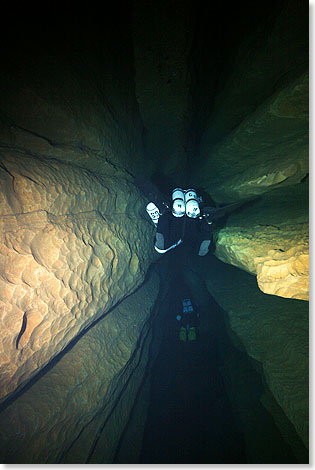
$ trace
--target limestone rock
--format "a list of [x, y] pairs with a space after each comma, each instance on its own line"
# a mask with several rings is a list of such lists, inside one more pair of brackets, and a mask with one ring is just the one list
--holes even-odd
[[[236, 215], [228, 218], [226, 227], [221, 224], [216, 229], [216, 255], [225, 262], [239, 267], [257, 276], [259, 286], [265, 293], [299, 299], [308, 299], [308, 202], [305, 194], [298, 210], [294, 201], [300, 198], [300, 183], [308, 179], [308, 94], [309, 80], [306, 66], [307, 60], [307, 36], [304, 31], [307, 20], [307, 8], [294, 1], [289, 1], [275, 7], [274, 15], [236, 46], [227, 69], [230, 73], [216, 99], [215, 105], [202, 134], [198, 162], [194, 170], [194, 178], [219, 206], [225, 204], [263, 195], [266, 205], [259, 218], [253, 219], [251, 213], [237, 221]], [[285, 202], [285, 211], [277, 202], [275, 193], [282, 189], [293, 204], [292, 209]], [[275, 220], [269, 221], [273, 211]]]
[[283, 297], [300, 299], [304, 300], [308, 300], [309, 296], [309, 262], [308, 247], [305, 243], [305, 246], [299, 246], [293, 247], [284, 253], [273, 250], [269, 252], [267, 257], [257, 257], [254, 261], [256, 264], [258, 286], [263, 292]]
[[9, 6], [6, 12], [8, 16], [1, 33], [0, 60], [5, 66], [0, 77], [1, 107], [0, 142], [7, 148], [13, 148], [43, 157], [75, 164], [99, 174], [112, 175], [119, 169], [121, 174], [138, 170], [143, 156], [142, 137], [143, 127], [137, 107], [134, 86], [134, 68], [131, 30], [127, 25], [130, 15], [129, 8], [122, 8], [120, 2], [108, 5], [105, 16], [94, 9], [64, 11], [62, 15], [52, 10], [41, 27], [31, 6], [10, 12]]
[[144, 221], [144, 202], [128, 180], [118, 173], [115, 178], [101, 178], [84, 169], [55, 161], [45, 161], [15, 152], [8, 152], [2, 163], [1, 176], [3, 183], [0, 223], [1, 229], [0, 269], [1, 333], [0, 363], [1, 369], [1, 396], [3, 400], [24, 384], [68, 345], [79, 333], [130, 293], [142, 282], [153, 252], [152, 247], [153, 227]]
[[230, 134], [210, 151], [204, 144], [201, 151], [204, 161], [201, 170], [201, 183], [217, 202], [228, 202], [246, 198], [263, 193], [279, 186], [298, 184], [308, 173], [308, 74], [302, 74], [299, 78], [278, 91], [268, 100], [258, 107], [256, 111], [250, 115]]
[[220, 230], [216, 246], [216, 256], [222, 261], [241, 268], [250, 273], [257, 275], [258, 286], [263, 292], [283, 297], [307, 300], [309, 295], [309, 287], [308, 283], [309, 275], [308, 264], [309, 260], [308, 237], [308, 224], [301, 228], [301, 238], [296, 238], [295, 225], [278, 228], [271, 227], [254, 227], [247, 231], [242, 226]]
[[136, 75], [135, 79], [137, 99], [141, 116], [146, 129], [145, 136], [145, 144], [149, 158], [146, 163], [152, 170], [176, 178], [176, 185], [181, 178], [184, 170], [183, 163], [186, 157], [185, 145], [187, 128], [187, 117], [189, 110], [190, 67], [188, 62], [193, 35], [192, 35], [195, 12], [190, 2], [180, 2], [176, 1], [170, 2], [148, 3], [144, 6], [142, 1], [134, 1], [133, 18], [133, 34], [134, 42]]
[[258, 286], [263, 292], [284, 297], [307, 300], [309, 288], [308, 283], [308, 244], [308, 184], [304, 183], [296, 186], [294, 193], [288, 188], [279, 189], [268, 193], [251, 205], [246, 206], [236, 214], [232, 214], [227, 220], [225, 227], [216, 229], [216, 256], [224, 262], [229, 263], [257, 276]]
[[[103, 450], [103, 458], [107, 464], [111, 462], [121, 435], [126, 424], [143, 377], [148, 358], [148, 350], [150, 343], [151, 312], [159, 290], [159, 277], [155, 274], [135, 293], [131, 295], [89, 328], [85, 334], [78, 336], [72, 346], [58, 356], [46, 370], [44, 375], [38, 374], [30, 387], [0, 413], [0, 453], [2, 462], [14, 463], [86, 463], [99, 433], [114, 412], [115, 420], [106, 432], [106, 441], [107, 453]], [[139, 429], [140, 442], [143, 429]]]
[[[222, 260], [257, 275], [258, 284], [262, 291], [271, 294], [304, 300], [308, 298], [308, 187], [299, 183], [307, 180], [308, 171], [308, 127], [307, 114], [308, 74], [304, 74], [292, 83], [288, 84], [247, 118], [224, 140], [217, 145], [204, 163], [202, 180], [209, 193], [219, 202], [230, 202], [264, 194], [265, 207], [259, 206], [260, 211], [253, 217], [253, 211], [247, 213], [247, 217], [241, 214], [230, 216], [226, 227], [220, 230], [217, 236], [216, 255]], [[277, 200], [280, 194], [282, 207]], [[299, 187], [303, 187], [303, 195]], [[300, 203], [298, 207], [296, 201]]]
[[281, 3], [274, 2], [265, 19], [263, 16], [271, 6], [266, 4], [259, 12], [261, 21], [257, 28], [249, 28], [249, 32], [239, 44], [235, 42], [235, 50], [227, 59], [225, 65], [225, 72], [220, 78], [220, 87], [219, 92], [215, 97], [214, 107], [208, 119], [206, 131], [203, 137], [203, 145], [208, 148], [221, 140], [233, 131], [247, 116], [251, 114], [279, 88], [291, 81], [301, 73], [308, 61], [308, 49], [309, 37], [308, 32], [309, 10], [307, 5], [295, 0], [287, 0]]
[[227, 312], [226, 321], [227, 330], [236, 347], [246, 351], [248, 355], [261, 363], [267, 386], [290, 421], [307, 448], [308, 446], [308, 303], [298, 300], [286, 299], [274, 296], [269, 296], [258, 290], [255, 278], [247, 273], [232, 266], [221, 263], [213, 257], [202, 265], [202, 272], [207, 288], [218, 304]]

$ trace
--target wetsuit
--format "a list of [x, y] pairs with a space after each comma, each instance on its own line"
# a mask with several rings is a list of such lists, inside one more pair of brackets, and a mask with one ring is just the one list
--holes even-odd
[[183, 312], [177, 315], [176, 319], [178, 320], [180, 324], [179, 337], [180, 341], [184, 341], [185, 342], [188, 338], [188, 341], [195, 341], [197, 337], [196, 332], [197, 323], [199, 319], [199, 314], [193, 310], [190, 299], [187, 299], [183, 301], [187, 305], [183, 305]]
[[194, 311], [190, 311], [192, 312], [183, 312], [177, 315], [176, 319], [179, 321], [179, 324], [187, 329], [191, 327], [196, 327], [197, 325], [197, 316], [198, 314]]
[[175, 217], [170, 211], [159, 217], [155, 239], [155, 250], [162, 254], [170, 250], [183, 243], [190, 246], [195, 254], [202, 256], [206, 255], [208, 253], [211, 240], [212, 229], [212, 225], [207, 223], [205, 219], [193, 218], [185, 216], [181, 217]]

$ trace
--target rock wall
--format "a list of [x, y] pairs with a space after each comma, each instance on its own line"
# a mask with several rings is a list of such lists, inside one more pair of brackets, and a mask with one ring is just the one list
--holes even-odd
[[217, 256], [222, 260], [257, 275], [258, 285], [263, 292], [284, 297], [302, 299], [308, 299], [308, 197], [307, 193], [308, 159], [308, 76], [307, 69], [308, 59], [307, 12], [306, 7], [295, 1], [289, 1], [277, 12], [254, 33], [241, 43], [234, 55], [230, 75], [221, 93], [217, 96], [214, 108], [200, 140], [199, 168], [195, 165], [194, 178], [211, 196], [218, 205], [264, 195], [249, 209], [245, 206], [238, 216], [228, 218], [224, 228], [217, 226]]
[[120, 0], [108, 8], [105, 16], [94, 9], [78, 8], [69, 10], [65, 7], [63, 12], [52, 10], [42, 23], [34, 18], [31, 6], [7, 10], [1, 35], [0, 60], [5, 65], [0, 78], [1, 100], [1, 128], [0, 133], [2, 150], [13, 147], [26, 153], [73, 163], [101, 174], [115, 173], [117, 169], [132, 172], [142, 167], [143, 153], [142, 140], [143, 128], [135, 95], [134, 64], [131, 30], [131, 6], [125, 0]]
[[[170, 296], [169, 287], [171, 280], [172, 272], [169, 266], [169, 259], [163, 258], [157, 263], [155, 263], [153, 269], [154, 277], [158, 276], [159, 282], [159, 292], [154, 305], [154, 309], [152, 313], [146, 338], [143, 344], [141, 356], [138, 361], [136, 370], [133, 374], [133, 379], [126, 383], [123, 397], [120, 402], [120, 406], [128, 415], [128, 420], [122, 434], [118, 435], [116, 445], [111, 445], [108, 440], [108, 436], [112, 434], [112, 430], [117, 428], [118, 432], [120, 420], [116, 412], [112, 414], [99, 434], [99, 438], [89, 459], [89, 463], [105, 463], [110, 462], [116, 464], [139, 464], [141, 451], [142, 450], [148, 407], [150, 403], [151, 375], [151, 370], [154, 365], [155, 360], [160, 351], [165, 325], [168, 320], [169, 310], [164, 307], [168, 305]], [[115, 454], [108, 458], [108, 450], [110, 446], [115, 450]], [[130, 404], [129, 395], [135, 399], [131, 410], [129, 404]], [[155, 296], [155, 286], [151, 281], [152, 292]], [[149, 303], [153, 300], [149, 299]]]
[[52, 163], [40, 162], [35, 158], [21, 159], [17, 153], [8, 154], [2, 162], [2, 179], [3, 183], [1, 225], [1, 310], [2, 320], [1, 391], [2, 399], [6, 398], [18, 387], [24, 384], [66, 346], [78, 334], [132, 291], [143, 281], [150, 259], [146, 252], [151, 252], [152, 227], [143, 221], [143, 202], [130, 183], [122, 178], [101, 179], [85, 170], [57, 162]]
[[[246, 117], [232, 133], [213, 148], [210, 155], [204, 155], [204, 161], [201, 182], [204, 187], [213, 188], [212, 193], [215, 200], [219, 202], [231, 202], [264, 193], [278, 187], [293, 186], [297, 185], [308, 173], [308, 74], [304, 73], [292, 82], [278, 90], [267, 100], [257, 107], [255, 111]], [[203, 146], [202, 151], [207, 151]]]
[[183, 180], [186, 168], [187, 150], [187, 132], [189, 104], [190, 69], [188, 60], [194, 31], [195, 11], [190, 1], [179, 1], [145, 2], [141, 1], [134, 1], [133, 16], [133, 35], [135, 56], [136, 78], [136, 94], [140, 112], [146, 130], [145, 134], [146, 162], [152, 173], [160, 173], [176, 178], [176, 184]]
[[[1, 462], [13, 463], [88, 463], [98, 441], [98, 436], [102, 431], [106, 444], [102, 448], [102, 458], [96, 462], [112, 463], [121, 434], [128, 422], [138, 390], [142, 381], [148, 357], [148, 350], [150, 343], [153, 306], [159, 291], [159, 277], [155, 274], [133, 294], [112, 309], [82, 335], [77, 336], [76, 340], [45, 369], [36, 380], [1, 412], [0, 441]], [[141, 444], [142, 427], [138, 427], [138, 438]]]
[[[110, 434], [105, 462], [113, 456], [118, 439], [127, 421], [137, 388], [141, 383], [147, 356], [143, 351], [148, 338], [149, 316], [158, 291], [157, 279], [123, 307], [117, 306], [143, 283], [149, 266], [155, 258], [152, 248], [154, 229], [143, 210], [146, 202], [132, 183], [134, 173], [143, 165], [142, 126], [135, 97], [132, 42], [130, 31], [130, 7], [121, 9], [125, 1], [107, 11], [106, 17], [99, 18], [97, 12], [91, 10], [80, 17], [80, 10], [61, 16], [52, 12], [44, 25], [34, 23], [22, 9], [7, 17], [1, 36], [0, 60], [5, 66], [0, 79], [1, 96], [0, 165], [1, 190], [0, 194], [0, 284], [1, 322], [0, 355], [2, 416], [1, 449], [2, 461], [25, 463], [85, 462], [100, 429], [109, 415], [116, 409], [115, 433]], [[124, 405], [117, 405], [128, 381], [133, 383], [133, 391]], [[86, 442], [79, 439], [87, 428], [88, 432]]]
[[223, 372], [226, 377], [227, 388], [231, 401], [235, 407], [240, 425], [245, 435], [251, 462], [257, 462], [257, 449], [265, 439], [263, 432], [259, 438], [251, 438], [255, 426], [255, 415], [257, 407], [252, 408], [251, 389], [255, 390], [255, 384], [248, 383], [245, 366], [243, 379], [242, 370], [243, 364], [241, 354], [245, 352], [249, 355], [262, 378], [263, 387], [259, 393], [260, 404], [271, 413], [285, 440], [292, 449], [300, 463], [307, 461], [308, 433], [308, 302], [281, 298], [264, 294], [258, 288], [254, 277], [240, 269], [223, 263], [213, 257], [187, 266], [186, 277], [198, 298], [204, 297], [202, 290], [204, 286], [225, 312], [225, 326], [228, 334], [239, 354], [234, 351], [233, 355], [229, 355], [229, 345], [221, 337], [218, 329], [218, 341], [220, 346], [223, 364]]
[[309, 259], [308, 210], [308, 180], [300, 184], [292, 191], [291, 187], [276, 189], [265, 194], [255, 202], [229, 217], [224, 227], [217, 227], [216, 234], [216, 254], [218, 258], [227, 263], [232, 264], [252, 274], [256, 274], [259, 288], [265, 293], [283, 297], [307, 300], [309, 295], [309, 271], [308, 267]]
[[[211, 147], [227, 136], [279, 89], [292, 82], [308, 68], [308, 4], [295, 0], [283, 0], [285, 1], [266, 2], [262, 9], [255, 8], [249, 3], [242, 5], [244, 10], [239, 13], [241, 6], [236, 7], [235, 16], [236, 22], [232, 22], [232, 35], [226, 32], [230, 48], [225, 57], [224, 66], [219, 69], [220, 74], [217, 83], [217, 93], [214, 99], [214, 103], [207, 120], [207, 124], [201, 145], [205, 149]], [[257, 21], [256, 14], [262, 20]], [[203, 151], [200, 156], [203, 160]], [[244, 30], [246, 34], [242, 36]]]
[[[260, 401], [271, 413], [284, 438], [293, 450], [299, 462], [307, 462], [308, 432], [308, 303], [303, 301], [308, 300], [308, 218], [308, 49], [308, 6], [297, 1], [286, 1], [275, 4], [269, 17], [265, 19], [238, 43], [237, 38], [217, 81], [213, 77], [211, 68], [215, 65], [215, 55], [210, 55], [208, 65], [203, 66], [205, 81], [198, 74], [198, 57], [206, 56], [202, 40], [194, 57], [196, 62], [195, 82], [199, 91], [194, 91], [199, 107], [193, 107], [198, 129], [192, 125], [196, 141], [191, 141], [192, 162], [190, 166], [193, 185], [201, 185], [217, 206], [237, 201], [250, 201], [234, 213], [213, 224], [216, 257], [227, 265], [222, 264], [214, 258], [205, 259], [194, 267], [187, 266], [189, 272], [195, 270], [195, 276], [201, 284], [204, 280], [209, 292], [226, 313], [225, 322], [230, 337], [240, 352], [246, 352], [256, 365], [265, 385]], [[246, 437], [252, 460], [259, 451], [252, 437], [254, 428], [249, 411], [252, 405], [251, 398], [246, 392], [246, 370], [244, 370], [244, 385], [238, 382], [236, 370], [241, 366], [240, 355], [226, 358], [225, 370], [230, 397], [235, 406]], [[209, 83], [219, 91], [214, 97], [208, 89]]]

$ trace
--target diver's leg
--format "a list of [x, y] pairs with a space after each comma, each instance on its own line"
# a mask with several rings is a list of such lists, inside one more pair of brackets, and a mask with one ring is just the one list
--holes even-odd
[[181, 318], [179, 322], [179, 340], [185, 342], [187, 339], [187, 335], [186, 324], [183, 313], [182, 315], [181, 313]]
[[169, 213], [166, 213], [159, 218], [155, 240], [155, 250], [161, 254], [165, 253], [170, 250], [182, 243], [180, 236], [182, 230], [179, 230], [179, 226], [182, 227], [182, 220], [177, 219]]
[[168, 214], [166, 214], [160, 217], [157, 225], [157, 229], [155, 237], [155, 242], [154, 246], [156, 251], [160, 253], [164, 253], [166, 248], [167, 248], [166, 243], [167, 241], [170, 228], [170, 220]]

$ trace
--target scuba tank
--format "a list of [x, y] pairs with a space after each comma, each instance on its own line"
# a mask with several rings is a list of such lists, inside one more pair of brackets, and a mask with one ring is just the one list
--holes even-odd
[[172, 214], [176, 217], [183, 217], [185, 214], [185, 196], [184, 192], [181, 188], [177, 188], [173, 190], [172, 195], [172, 202], [173, 200], [172, 209]]
[[196, 191], [193, 189], [189, 189], [185, 191], [185, 203], [186, 215], [191, 218], [196, 218], [200, 216], [200, 210], [199, 203]]

